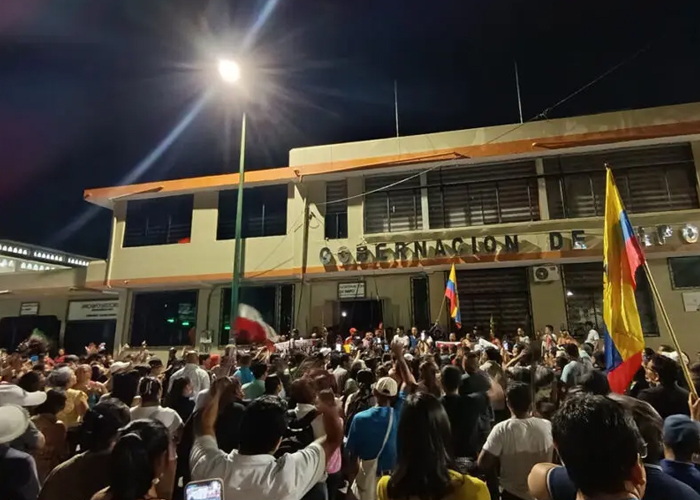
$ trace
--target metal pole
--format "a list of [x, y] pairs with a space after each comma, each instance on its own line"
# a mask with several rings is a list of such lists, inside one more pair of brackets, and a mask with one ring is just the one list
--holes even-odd
[[229, 338], [231, 342], [235, 344], [236, 338], [235, 339], [234, 325], [238, 315], [239, 301], [240, 294], [239, 293], [241, 277], [243, 257], [242, 252], [242, 239], [241, 235], [242, 229], [243, 198], [245, 167], [245, 145], [246, 123], [246, 115], [244, 111], [242, 117], [240, 147], [239, 164], [239, 180], [237, 196], [237, 206], [235, 228], [235, 241], [233, 263], [230, 318], [230, 325]]
[[514, 67], [516, 87], [518, 104], [519, 116], [521, 125], [523, 122], [523, 115], [521, 97], [520, 87], [519, 76], [517, 61], [514, 60]]
[[394, 80], [394, 100], [395, 122], [395, 127], [396, 137], [398, 138], [400, 134], [399, 133], [399, 124], [398, 101], [398, 97], [397, 80]]

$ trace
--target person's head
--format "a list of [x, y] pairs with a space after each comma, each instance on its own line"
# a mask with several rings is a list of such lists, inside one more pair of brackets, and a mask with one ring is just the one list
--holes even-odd
[[451, 365], [447, 365], [442, 368], [441, 377], [442, 384], [444, 389], [447, 394], [452, 394], [456, 393], [459, 389], [461, 383], [462, 377], [462, 373], [458, 367]]
[[498, 364], [501, 364], [503, 360], [501, 355], [497, 348], [489, 347], [483, 351], [485, 356], [488, 361], [492, 361]]
[[252, 356], [248, 353], [243, 353], [245, 354], [241, 354], [238, 358], [238, 364], [242, 367], [250, 367], [252, 360]]
[[334, 370], [340, 366], [341, 361], [340, 354], [335, 352], [331, 354], [329, 364], [330, 369]]
[[268, 370], [268, 364], [261, 362], [254, 362], [251, 366], [251, 371], [256, 380], [264, 379], [267, 374]]
[[453, 468], [452, 459], [450, 422], [444, 407], [436, 397], [430, 394], [420, 392], [407, 396], [402, 409], [397, 432], [397, 463], [388, 484], [388, 498], [445, 498], [453, 489], [449, 468]]
[[646, 477], [641, 459], [646, 453], [644, 441], [633, 419], [620, 403], [604, 396], [579, 393], [566, 398], [552, 419], [552, 434], [555, 445], [571, 479], [575, 485], [585, 496], [616, 495], [633, 496], [641, 499], [644, 492]]
[[455, 342], [457, 341], [457, 337], [455, 333], [450, 333], [448, 338], [450, 342]]
[[138, 371], [133, 370], [122, 373], [116, 373], [112, 379], [112, 389], [111, 396], [118, 399], [128, 406], [130, 407], [137, 392], [139, 377]]
[[61, 357], [65, 356], [65, 349], [63, 348], [59, 348], [58, 351], [58, 356]]
[[87, 412], [83, 418], [83, 422], [79, 429], [80, 435], [80, 449], [92, 452], [99, 452], [109, 450], [117, 439], [119, 429], [127, 425], [130, 420], [130, 410], [124, 403], [115, 398], [110, 398], [100, 402]]
[[282, 381], [278, 375], [271, 375], [265, 378], [265, 395], [277, 396], [281, 392], [282, 388]]
[[656, 354], [651, 359], [647, 365], [647, 377], [652, 384], [669, 385], [673, 385], [677, 380], [679, 366], [675, 361], [664, 355]]
[[518, 327], [517, 329], [517, 333], [518, 337], [520, 337], [525, 336], [525, 332], [523, 328], [522, 327]]
[[239, 452], [243, 455], [258, 455], [273, 454], [277, 449], [287, 429], [286, 408], [280, 399], [276, 397], [263, 396], [251, 402], [246, 408], [243, 414], [240, 425], [240, 439]]
[[169, 350], [168, 355], [168, 359], [171, 361], [176, 359], [177, 355], [177, 349], [174, 347], [170, 347]]
[[379, 379], [375, 385], [374, 384], [373, 392], [379, 406], [386, 406], [390, 404], [393, 399], [398, 393], [398, 384], [393, 378], [386, 376]]
[[43, 378], [41, 374], [35, 371], [30, 371], [21, 376], [18, 381], [17, 385], [23, 389], [28, 392], [39, 392], [42, 388], [43, 382]]
[[46, 394], [46, 401], [35, 409], [37, 414], [45, 414], [56, 415], [65, 408], [66, 402], [66, 396], [64, 391], [55, 389], [50, 389]]
[[595, 367], [600, 370], [605, 370], [606, 368], [607, 361], [606, 360], [605, 353], [602, 351], [595, 351], [593, 354], [593, 362]]
[[160, 375], [164, 370], [164, 366], [163, 362], [159, 359], [158, 358], [154, 358], [150, 360], [149, 359], [150, 372], [151, 376], [155, 376], [156, 377]]
[[568, 358], [571, 360], [577, 360], [579, 357], [579, 351], [578, 347], [574, 344], [566, 344], [563, 346]]
[[414, 335], [412, 336], [417, 337], [419, 332], [418, 333], [418, 328], [414, 326], [414, 327], [411, 328], [411, 335]]
[[612, 393], [607, 396], [619, 404], [632, 416], [643, 439], [646, 444], [647, 454], [643, 459], [645, 463], [656, 464], [664, 457], [664, 452], [662, 435], [663, 431], [663, 420], [655, 409], [648, 403], [632, 397]]
[[607, 396], [611, 391], [610, 386], [606, 376], [602, 371], [592, 370], [584, 374], [579, 381], [579, 389], [583, 392], [593, 394]]
[[169, 395], [174, 398], [190, 398], [193, 396], [193, 392], [194, 388], [189, 377], [183, 376], [184, 377], [177, 378], [173, 380], [171, 390], [169, 391]]
[[358, 371], [356, 379], [358, 386], [361, 390], [369, 391], [376, 380], [372, 371], [367, 369], [362, 369]]
[[313, 380], [309, 377], [302, 377], [293, 381], [290, 387], [290, 393], [289, 395], [292, 400], [298, 404], [314, 404], [316, 397], [316, 392]]
[[682, 462], [692, 462], [693, 455], [700, 452], [700, 424], [685, 415], [671, 415], [666, 418], [663, 425], [663, 442], [667, 458]]
[[199, 356], [197, 352], [195, 351], [190, 351], [186, 353], [185, 360], [187, 364], [192, 364], [199, 365]]
[[76, 367], [75, 372], [76, 378], [76, 382], [79, 386], [85, 384], [90, 381], [92, 374], [92, 370], [89, 364], [81, 364]]
[[113, 500], [134, 500], [144, 498], [154, 485], [154, 481], [166, 470], [168, 462], [168, 451], [170, 440], [167, 429], [164, 424], [157, 420], [145, 419], [131, 422], [121, 430], [110, 457], [110, 479], [109, 490]]
[[141, 398], [142, 404], [158, 404], [162, 394], [162, 386], [159, 380], [155, 377], [147, 376], [149, 377], [144, 377], [139, 381], [138, 392]]
[[465, 361], [465, 371], [468, 373], [474, 373], [478, 370], [479, 366], [479, 356], [476, 352], [470, 351], [465, 356], [466, 363]]
[[70, 388], [74, 386], [76, 382], [76, 378], [75, 374], [71, 368], [67, 367], [64, 367], [53, 370], [48, 377], [47, 382], [49, 386], [62, 389], [66, 389]]
[[345, 370], [349, 369], [351, 363], [351, 359], [350, 355], [346, 353], [342, 353], [340, 356], [340, 367], [344, 368]]
[[546, 326], [545, 324], [544, 331], [545, 335], [551, 335], [554, 333], [554, 329], [553, 325], [547, 324]]
[[592, 330], [594, 327], [593, 323], [589, 321], [587, 322], [586, 322], [584, 326], [586, 330]]
[[523, 417], [529, 414], [532, 400], [530, 387], [528, 384], [520, 382], [510, 382], [506, 389], [506, 402], [512, 414], [517, 417]]

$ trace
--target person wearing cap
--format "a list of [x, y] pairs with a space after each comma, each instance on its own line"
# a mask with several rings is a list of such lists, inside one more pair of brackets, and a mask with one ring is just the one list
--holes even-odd
[[9, 443], [21, 436], [26, 430], [30, 422], [28, 413], [21, 406], [10, 404], [0, 405], [0, 499], [7, 500], [36, 500], [39, 493], [40, 486], [35, 463], [33, 457], [27, 453], [10, 447]]
[[[0, 385], [0, 406], [11, 404], [25, 408], [31, 408], [36, 407], [42, 404], [46, 401], [47, 397], [46, 393], [42, 391], [34, 392], [28, 392], [16, 385], [12, 384]], [[9, 445], [13, 448], [30, 454], [39, 450], [45, 446], [45, 437], [37, 428], [31, 420], [25, 428], [24, 432], [11, 441]]]
[[661, 468], [669, 475], [693, 488], [696, 492], [700, 494], [700, 473], [692, 461], [693, 455], [700, 452], [700, 423], [692, 420], [687, 415], [671, 415], [665, 419], [663, 429], [663, 438], [665, 459], [661, 460]]

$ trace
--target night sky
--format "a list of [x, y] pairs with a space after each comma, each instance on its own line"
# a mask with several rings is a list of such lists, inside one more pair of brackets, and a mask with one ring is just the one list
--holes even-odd
[[[635, 0], [278, 0], [0, 0], [0, 238], [40, 244], [97, 257], [105, 257], [109, 235], [109, 213], [81, 200], [85, 188], [222, 173], [233, 169], [225, 163], [225, 100], [212, 73], [214, 57], [225, 52], [243, 59], [255, 77], [247, 90], [245, 106], [249, 114], [248, 169], [285, 166], [290, 148], [394, 136], [393, 84], [397, 79], [401, 135], [405, 135], [518, 122], [518, 113], [513, 64], [518, 63], [525, 120], [534, 117], [622, 61], [628, 61], [609, 76], [546, 114], [549, 118], [687, 102], [700, 100], [700, 2]], [[206, 93], [210, 98], [163, 154], [136, 175], [134, 171]], [[241, 107], [232, 105], [230, 114], [237, 123]], [[235, 139], [230, 156], [237, 159]]]

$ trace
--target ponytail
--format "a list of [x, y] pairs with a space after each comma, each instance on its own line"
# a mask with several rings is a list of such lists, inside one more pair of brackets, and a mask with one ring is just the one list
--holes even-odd
[[112, 451], [110, 473], [111, 477], [110, 486], [110, 491], [114, 500], [138, 500], [143, 498], [150, 489], [155, 475], [154, 464], [149, 460], [149, 456], [143, 441], [137, 433], [133, 432], [120, 437]]

